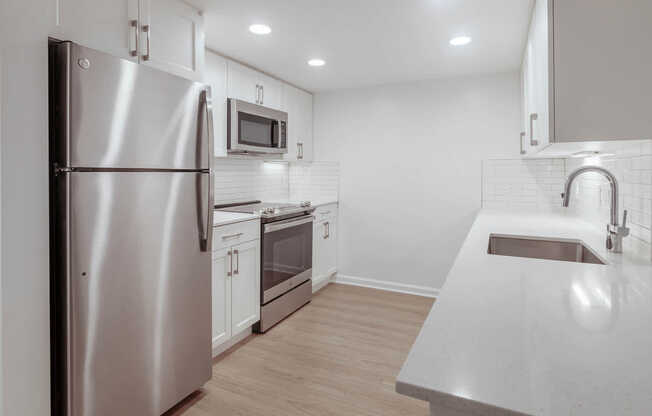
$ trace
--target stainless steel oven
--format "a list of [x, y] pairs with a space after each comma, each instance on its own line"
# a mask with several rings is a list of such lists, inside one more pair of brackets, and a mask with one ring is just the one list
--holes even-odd
[[266, 223], [262, 225], [261, 280], [261, 320], [254, 329], [258, 332], [264, 332], [293, 312], [310, 301], [312, 294], [312, 257], [313, 215], [302, 215], [300, 216]]
[[282, 154], [287, 153], [287, 125], [288, 117], [287, 113], [229, 97], [227, 109], [227, 148], [229, 153], [263, 153]]

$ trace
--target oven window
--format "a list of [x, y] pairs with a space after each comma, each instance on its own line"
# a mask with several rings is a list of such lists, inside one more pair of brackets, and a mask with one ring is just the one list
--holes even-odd
[[294, 276], [312, 268], [312, 221], [280, 230], [264, 233], [263, 238], [263, 263], [262, 286], [263, 292]]
[[278, 147], [278, 122], [275, 120], [242, 112], [238, 112], [239, 134], [239, 143], [242, 144], [261, 147], [273, 148]]

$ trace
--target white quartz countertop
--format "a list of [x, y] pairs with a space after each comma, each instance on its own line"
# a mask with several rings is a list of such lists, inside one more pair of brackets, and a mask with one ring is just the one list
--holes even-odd
[[213, 225], [215, 227], [244, 221], [253, 220], [259, 218], [258, 215], [243, 213], [231, 212], [227, 212], [218, 210], [214, 210]]
[[[483, 210], [478, 215], [447, 278], [446, 282], [406, 360], [396, 382], [396, 391], [464, 414], [499, 415], [522, 413], [536, 415], [652, 415], [652, 264], [649, 251], [637, 254], [606, 253], [604, 228], [582, 220], [565, 211], [532, 214]], [[610, 264], [601, 265], [488, 255], [488, 241], [490, 233], [577, 239], [581, 240]]]

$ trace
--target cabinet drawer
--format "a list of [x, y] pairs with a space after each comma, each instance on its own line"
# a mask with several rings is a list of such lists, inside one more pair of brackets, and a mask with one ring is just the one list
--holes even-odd
[[260, 239], [260, 220], [251, 220], [215, 227], [214, 226], [213, 235], [213, 250], [216, 250], [244, 242], [253, 240]]
[[316, 209], [314, 214], [316, 218], [315, 221], [320, 221], [324, 219], [337, 217], [338, 211], [338, 203], [333, 203], [335, 204], [330, 204], [318, 207]]

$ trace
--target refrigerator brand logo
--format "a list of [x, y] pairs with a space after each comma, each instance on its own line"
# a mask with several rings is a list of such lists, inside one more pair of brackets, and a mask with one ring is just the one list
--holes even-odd
[[82, 69], [86, 70], [90, 68], [90, 62], [89, 60], [85, 58], [82, 58], [78, 60], [78, 64]]

